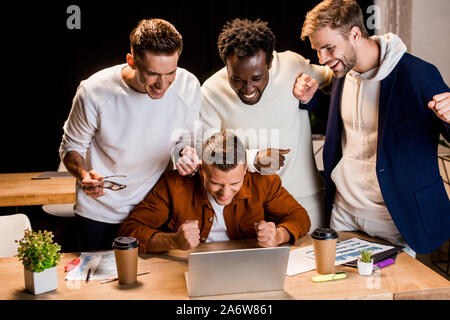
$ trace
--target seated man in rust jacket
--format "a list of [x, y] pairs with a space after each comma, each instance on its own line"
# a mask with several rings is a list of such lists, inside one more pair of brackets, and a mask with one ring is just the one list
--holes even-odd
[[139, 253], [166, 251], [170, 249], [192, 249], [202, 242], [206, 242], [256, 238], [260, 246], [265, 247], [277, 246], [282, 243], [295, 243], [297, 239], [307, 233], [310, 227], [310, 220], [306, 211], [281, 185], [281, 181], [278, 175], [263, 175], [247, 172], [245, 147], [235, 134], [223, 131], [212, 136], [205, 144], [202, 154], [202, 164], [198, 173], [194, 177], [180, 176], [176, 171], [166, 172], [141, 203], [135, 207], [119, 229], [119, 236], [133, 236], [140, 241]]

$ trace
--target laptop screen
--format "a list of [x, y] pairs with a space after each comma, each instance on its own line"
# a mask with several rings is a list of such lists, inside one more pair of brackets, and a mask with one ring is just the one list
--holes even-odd
[[283, 290], [290, 249], [287, 245], [280, 247], [246, 249], [219, 251], [191, 253], [188, 259], [188, 273], [186, 278], [189, 296], [196, 296], [239, 293], [264, 291]]

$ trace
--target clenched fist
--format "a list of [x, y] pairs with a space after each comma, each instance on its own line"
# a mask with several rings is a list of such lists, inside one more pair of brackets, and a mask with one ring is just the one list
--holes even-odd
[[197, 220], [186, 220], [178, 229], [176, 235], [176, 244], [179, 249], [185, 250], [189, 250], [194, 248], [199, 245], [200, 241], [200, 231]]
[[283, 227], [276, 227], [275, 222], [267, 222], [263, 220], [255, 224], [258, 244], [262, 247], [274, 247], [280, 245], [278, 244], [289, 242], [290, 238], [289, 232]]
[[428, 103], [428, 107], [433, 110], [436, 115], [442, 120], [448, 123], [450, 123], [450, 92], [445, 92], [447, 93], [443, 93], [433, 96], [433, 100]]
[[307, 74], [303, 73], [296, 78], [296, 81], [294, 86], [293, 93], [297, 99], [304, 103], [306, 103], [310, 101], [313, 97], [319, 86], [319, 84], [317, 80], [310, 78]]

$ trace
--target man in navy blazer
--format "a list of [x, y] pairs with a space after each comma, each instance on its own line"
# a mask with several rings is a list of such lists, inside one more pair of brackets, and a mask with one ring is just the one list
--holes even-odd
[[326, 195], [325, 202], [327, 214], [331, 214], [331, 226], [338, 231], [362, 230], [370, 235], [383, 238], [395, 244], [408, 246], [416, 252], [423, 254], [433, 251], [450, 237], [450, 203], [438, 169], [437, 149], [440, 133], [450, 142], [450, 89], [444, 82], [436, 67], [406, 52], [406, 47], [397, 35], [389, 33], [382, 36], [369, 36], [365, 28], [361, 10], [355, 0], [324, 0], [307, 14], [302, 31], [302, 39], [308, 37], [322, 64], [327, 65], [332, 69], [334, 77], [329, 104], [323, 103], [326, 95], [317, 91], [317, 82], [303, 73], [296, 81], [294, 93], [301, 102], [300, 107], [328, 117], [323, 155]]

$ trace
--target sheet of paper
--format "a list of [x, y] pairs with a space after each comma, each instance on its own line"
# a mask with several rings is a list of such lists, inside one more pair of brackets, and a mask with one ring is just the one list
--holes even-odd
[[102, 255], [101, 261], [100, 262], [95, 270], [95, 271], [91, 278], [93, 280], [97, 280], [112, 279], [118, 277], [114, 253], [115, 252], [111, 251], [106, 254]]
[[305, 255], [305, 252], [311, 248], [309, 247], [302, 247], [304, 248], [295, 249], [290, 251], [287, 270], [286, 274], [289, 276], [292, 276], [296, 274], [302, 273], [316, 269], [315, 260]]
[[[338, 242], [336, 248], [336, 257], [335, 266], [353, 261], [358, 258], [360, 250], [365, 248], [372, 250], [372, 254], [375, 254], [389, 250], [394, 247], [370, 242], [357, 238], [353, 238], [345, 241]], [[290, 276], [316, 269], [314, 251], [313, 245], [297, 249], [291, 250], [290, 253], [287, 271], [286, 275]]]
[[105, 251], [101, 252], [81, 253], [80, 257], [80, 262], [78, 266], [68, 273], [65, 279], [68, 280], [86, 280], [87, 274], [89, 269], [91, 269], [91, 273], [90, 280], [99, 280], [112, 279], [117, 277], [117, 271], [115, 262], [114, 251]]

